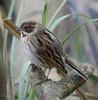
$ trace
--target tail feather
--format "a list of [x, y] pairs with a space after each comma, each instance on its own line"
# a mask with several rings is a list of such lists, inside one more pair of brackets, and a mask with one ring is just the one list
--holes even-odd
[[65, 63], [68, 64], [71, 69], [72, 69], [82, 77], [86, 80], [87, 80], [87, 78], [76, 65], [70, 60], [65, 58]]
[[60, 77], [64, 78], [67, 74], [67, 71], [65, 70], [66, 71], [62, 70], [62, 71], [58, 69], [57, 68], [57, 72], [60, 76]]
[[[66, 65], [67, 65], [72, 69], [78, 74], [86, 80], [87, 80], [87, 78], [75, 64], [74, 64], [73, 60], [70, 60], [71, 59], [73, 58], [68, 59], [70, 58], [69, 57], [68, 55], [67, 57], [63, 57], [63, 59], [62, 59], [65, 64]], [[66, 76], [67, 72], [65, 68], [66, 67], [61, 67], [62, 68], [64, 69], [57, 69], [58, 74], [62, 77], [62, 78]], [[60, 68], [60, 67], [59, 67], [59, 68]]]

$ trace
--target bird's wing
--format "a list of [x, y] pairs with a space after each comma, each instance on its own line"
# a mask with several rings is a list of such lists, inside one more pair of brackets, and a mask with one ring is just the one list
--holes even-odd
[[47, 29], [45, 29], [45, 32], [48, 34], [50, 34], [52, 41], [51, 41], [53, 45], [56, 49], [57, 51], [60, 55], [60, 56], [64, 56], [63, 51], [63, 49], [60, 42], [58, 40], [54, 34]]

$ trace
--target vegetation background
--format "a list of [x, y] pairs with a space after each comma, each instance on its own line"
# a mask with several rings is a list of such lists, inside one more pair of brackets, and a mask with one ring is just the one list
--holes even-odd
[[[8, 19], [12, 20], [15, 25], [19, 27], [24, 21], [32, 20], [35, 21], [39, 22], [46, 26], [49, 30], [53, 31], [53, 32], [61, 43], [63, 42], [64, 51], [70, 55], [72, 57], [78, 61], [83, 63], [85, 62], [89, 63], [93, 65], [95, 69], [94, 73], [86, 83], [86, 84], [82, 86], [82, 89], [89, 100], [98, 100], [98, 65], [98, 26], [97, 22], [98, 18], [98, 1], [96, 0], [0, 0], [0, 10], [8, 16]], [[29, 63], [30, 63], [28, 59], [23, 52], [20, 41], [14, 37], [4, 28], [1, 16], [1, 12], [0, 15], [0, 28], [1, 26], [0, 33], [0, 100], [7, 100], [5, 99], [12, 100], [35, 100], [36, 98], [34, 90], [27, 84], [29, 84], [27, 71]], [[77, 93], [73, 93], [73, 94], [65, 99], [66, 100], [77, 100], [81, 99], [75, 94]], [[50, 76], [54, 76], [54, 71]]]

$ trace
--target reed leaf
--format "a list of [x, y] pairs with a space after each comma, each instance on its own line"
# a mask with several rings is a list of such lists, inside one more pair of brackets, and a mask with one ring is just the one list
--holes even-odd
[[49, 30], [53, 32], [53, 31], [57, 26], [58, 25], [65, 19], [71, 16], [72, 16], [72, 14], [68, 14], [66, 15], [65, 15], [59, 18], [53, 22], [53, 23], [49, 28]]
[[66, 1], [67, 0], [63, 0], [63, 1], [57, 9], [52, 17], [49, 22], [47, 26], [48, 29], [52, 24], [57, 15], [61, 10], [64, 5], [65, 5]]
[[63, 41], [62, 42], [62, 46], [64, 46], [64, 45], [69, 39], [72, 35], [79, 31], [80, 31], [81, 28], [85, 26], [88, 22], [94, 22], [98, 21], [98, 19], [93, 19], [89, 20], [75, 27], [72, 31], [73, 32], [68, 33], [67, 37], [66, 35]]
[[98, 76], [97, 76], [93, 74], [92, 73], [89, 77], [90, 79], [96, 81], [94, 82], [98, 83]]
[[45, 27], [47, 23], [48, 15], [48, 6], [47, 2], [45, 2], [44, 9], [42, 13], [42, 25]]
[[28, 100], [35, 100], [36, 95], [34, 90], [35, 89], [31, 88]]
[[19, 79], [19, 90], [18, 94], [19, 98], [18, 100], [24, 100], [25, 97], [26, 99], [25, 88], [25, 84], [26, 86], [25, 79], [26, 75], [30, 64], [30, 61], [26, 62], [26, 63], [22, 68], [21, 73]]

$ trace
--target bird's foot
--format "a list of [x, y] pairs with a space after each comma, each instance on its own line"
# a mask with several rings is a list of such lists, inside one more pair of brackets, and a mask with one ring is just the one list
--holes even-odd
[[51, 80], [46, 77], [45, 79], [35, 84], [35, 86], [38, 85], [43, 84], [43, 83], [48, 81]]

